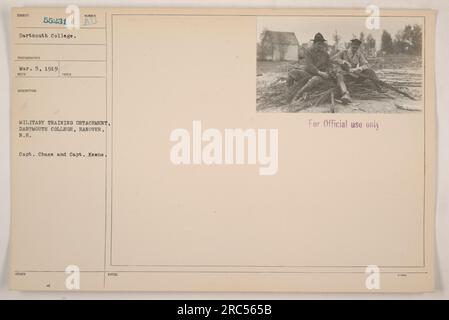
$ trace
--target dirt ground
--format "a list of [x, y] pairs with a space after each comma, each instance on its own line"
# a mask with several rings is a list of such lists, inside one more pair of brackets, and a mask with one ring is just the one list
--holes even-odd
[[[368, 99], [354, 98], [352, 103], [345, 105], [337, 102], [335, 108], [335, 113], [403, 113], [418, 112], [423, 109], [422, 94], [422, 78], [421, 57], [403, 56], [393, 56], [389, 56], [369, 59], [369, 63], [380, 79], [408, 93], [416, 98], [416, 102], [388, 89], [385, 94], [375, 99]], [[287, 73], [294, 63], [290, 62], [257, 61], [257, 112], [290, 112], [291, 108], [286, 103], [286, 98], [287, 88], [286, 81]], [[330, 112], [330, 103], [325, 103], [317, 106], [298, 111], [300, 112], [319, 113]]]

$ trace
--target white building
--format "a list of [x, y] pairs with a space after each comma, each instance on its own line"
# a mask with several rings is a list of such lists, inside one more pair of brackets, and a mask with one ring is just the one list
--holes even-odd
[[298, 61], [299, 47], [299, 43], [296, 37], [294, 32], [284, 32], [270, 31], [265, 31], [261, 40], [261, 44], [262, 55], [264, 60], [281, 61], [287, 60], [294, 61]]

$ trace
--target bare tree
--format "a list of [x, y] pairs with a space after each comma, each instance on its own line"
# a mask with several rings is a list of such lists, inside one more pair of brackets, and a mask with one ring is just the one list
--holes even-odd
[[335, 47], [338, 48], [341, 40], [341, 38], [338, 34], [338, 32], [336, 29], [334, 33], [332, 36], [334, 43]]
[[366, 51], [369, 56], [374, 56], [376, 52], [376, 41], [372, 35], [370, 34], [368, 34], [365, 41], [365, 47]]
[[384, 30], [381, 37], [381, 50], [384, 52], [388, 54], [393, 52], [393, 41], [391, 35], [388, 31]]

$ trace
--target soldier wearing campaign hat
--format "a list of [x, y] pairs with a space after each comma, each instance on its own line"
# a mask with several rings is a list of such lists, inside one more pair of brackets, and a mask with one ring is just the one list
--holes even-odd
[[287, 84], [291, 87], [294, 83], [297, 86], [302, 86], [300, 90], [289, 97], [289, 103], [296, 96], [298, 96], [321, 83], [325, 79], [329, 79], [330, 77], [329, 73], [331, 65], [331, 60], [327, 50], [327, 41], [321, 33], [316, 33], [314, 37], [311, 41], [313, 41], [312, 47], [305, 52], [305, 64], [295, 68], [295, 69], [289, 71], [288, 75]]

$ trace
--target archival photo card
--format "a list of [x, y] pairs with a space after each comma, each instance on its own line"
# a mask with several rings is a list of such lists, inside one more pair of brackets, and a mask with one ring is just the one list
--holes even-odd
[[66, 7], [43, 8], [18, 7], [11, 10], [11, 225], [10, 288], [14, 290], [61, 291], [310, 292], [427, 292], [435, 290], [435, 181], [436, 164], [434, 54], [435, 12], [431, 10], [383, 10], [377, 15], [360, 9], [219, 9], [131, 8], [79, 8], [79, 29], [65, 27]]

